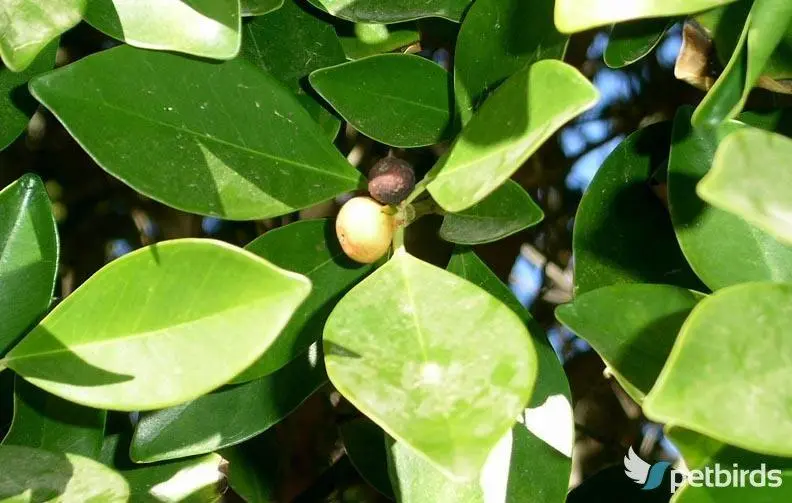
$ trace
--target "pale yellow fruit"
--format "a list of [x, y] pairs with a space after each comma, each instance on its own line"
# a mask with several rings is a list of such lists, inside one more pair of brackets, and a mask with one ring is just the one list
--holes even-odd
[[355, 197], [347, 202], [341, 209], [337, 217], [336, 224], [337, 236], [344, 252], [353, 260], [360, 263], [373, 263], [385, 255], [389, 248], [393, 237], [394, 227], [394, 217], [387, 213], [387, 208], [368, 197]]

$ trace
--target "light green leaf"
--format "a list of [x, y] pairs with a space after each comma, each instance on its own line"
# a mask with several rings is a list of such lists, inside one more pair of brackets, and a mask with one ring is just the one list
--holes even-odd
[[560, 306], [556, 310], [557, 319], [590, 344], [604, 360], [610, 371], [638, 404], [652, 387], [668, 357], [683, 323], [703, 295], [681, 288], [668, 285], [640, 284], [624, 284], [608, 286], [577, 296], [572, 303]]
[[339, 430], [345, 451], [352, 464], [366, 481], [381, 493], [389, 498], [394, 499], [393, 490], [389, 478], [387, 453], [386, 448], [386, 436], [383, 430], [366, 418], [357, 418], [339, 425]]
[[266, 352], [250, 367], [233, 379], [232, 383], [246, 382], [274, 372], [302, 354], [312, 344], [321, 338], [324, 323], [338, 300], [354, 285], [374, 269], [373, 265], [358, 264], [347, 257], [341, 248], [335, 235], [335, 221], [326, 219], [300, 221], [269, 231], [246, 246], [247, 250], [286, 270], [305, 275], [314, 284], [310, 295], [294, 314], [287, 325]]
[[[680, 246], [692, 268], [707, 286], [713, 290], [747, 281], [792, 281], [792, 248], [785, 246], [774, 238], [735, 215], [709, 205], [696, 196], [696, 185], [708, 172], [712, 164], [716, 149], [722, 137], [745, 126], [733, 121], [725, 122], [716, 130], [708, 128], [693, 128], [690, 123], [692, 108], [684, 107], [677, 112], [669, 161], [668, 188], [669, 211]], [[752, 165], [751, 172], [752, 177], [756, 168]]]
[[311, 85], [345, 120], [362, 133], [382, 143], [397, 147], [417, 147], [435, 144], [446, 138], [450, 132], [451, 106], [449, 75], [443, 68], [431, 61], [419, 56], [402, 54], [382, 54], [315, 71], [310, 76]]
[[28, 174], [0, 191], [0, 286], [0, 320], [0, 354], [4, 354], [33, 323], [45, 313], [52, 299], [57, 273], [59, 251], [57, 230], [47, 193], [41, 180], [36, 175]]
[[340, 36], [341, 44], [348, 59], [353, 60], [388, 52], [408, 46], [420, 40], [420, 34], [417, 30], [417, 26], [413, 23], [394, 25], [359, 23], [354, 25], [354, 36]]
[[48, 0], [45, 4], [38, 0], [0, 0], [0, 55], [6, 67], [15, 72], [20, 72], [26, 69], [46, 46], [80, 21], [86, 5], [86, 0]]
[[136, 426], [130, 451], [131, 459], [137, 463], [147, 463], [207, 453], [242, 442], [266, 430], [279, 422], [299, 406], [327, 380], [321, 354], [313, 345], [307, 352], [275, 373], [241, 385], [227, 387], [200, 397], [190, 402], [144, 415]]
[[536, 375], [536, 352], [521, 320], [499, 301], [474, 285], [400, 251], [385, 265], [353, 289], [336, 307], [327, 322], [324, 333], [325, 359], [330, 380], [346, 398], [393, 437], [414, 449], [445, 473], [469, 478], [477, 475], [491, 449], [509, 429], [531, 395]]
[[59, 40], [56, 39], [43, 49], [27, 69], [20, 73], [13, 72], [7, 68], [0, 68], [0, 150], [4, 149], [14, 141], [25, 129], [30, 119], [38, 107], [38, 103], [30, 95], [27, 89], [27, 82], [34, 77], [53, 68], [57, 51]]
[[557, 0], [555, 7], [555, 24], [561, 32], [572, 33], [586, 30], [593, 28], [635, 19], [659, 17], [679, 16], [698, 12], [729, 3], [736, 0], [631, 0], [627, 5], [620, 0]]
[[471, 0], [321, 0], [310, 0], [312, 4], [322, 8], [334, 16], [354, 22], [373, 23], [394, 23], [428, 17], [438, 17], [456, 21], [460, 20]]
[[78, 455], [57, 453], [26, 447], [3, 445], [0, 448], [0, 472], [3, 476], [0, 480], [0, 502], [6, 503], [51, 501], [78, 502], [127, 503], [129, 495], [129, 488], [123, 477], [114, 471], [95, 461]]
[[335, 138], [340, 128], [340, 120], [326, 108], [320, 99], [314, 97], [307, 80], [308, 75], [314, 70], [342, 63], [346, 60], [340, 41], [332, 25], [304, 10], [303, 6], [294, 0], [286, 0], [282, 7], [269, 15], [257, 18], [245, 24], [243, 30], [242, 56], [280, 81], [296, 95], [298, 100], [331, 139]]
[[342, 157], [295, 98], [274, 78], [242, 59], [213, 64], [177, 55], [122, 46], [91, 56], [31, 81], [33, 95], [52, 111], [100, 166], [138, 191], [170, 206], [190, 212], [240, 220], [263, 218], [288, 213], [357, 188], [362, 176]]
[[241, 14], [244, 16], [260, 16], [279, 9], [284, 5], [284, 0], [241, 0]]
[[711, 170], [699, 183], [696, 189], [700, 197], [717, 208], [733, 213], [788, 244], [792, 243], [792, 174], [787, 170], [779, 168], [784, 166], [792, 154], [792, 140], [779, 134], [753, 129], [744, 129], [731, 134], [722, 141], [716, 152]]
[[542, 210], [519, 184], [511, 180], [510, 179], [480, 202], [468, 209], [458, 213], [446, 213], [440, 231], [440, 237], [447, 241], [466, 245], [485, 243], [499, 240], [539, 223], [544, 217]]
[[255, 255], [218, 241], [186, 239], [160, 243], [130, 253], [104, 267], [60, 304], [7, 355], [7, 365], [31, 383], [75, 403], [114, 410], [147, 410], [166, 407], [194, 399], [227, 382], [259, 357], [269, 346], [310, 291], [310, 282], [302, 276], [282, 270]]
[[785, 0], [754, 0], [744, 26], [742, 34], [727, 66], [707, 95], [693, 114], [692, 121], [694, 126], [715, 126], [727, 119], [734, 118], [743, 108], [751, 90], [758, 80], [776, 48], [783, 39], [792, 19], [792, 2]]
[[3, 441], [3, 445], [17, 445], [44, 449], [57, 452], [66, 452], [97, 459], [101, 451], [104, 435], [106, 412], [101, 410], [86, 407], [66, 401], [37, 388], [17, 376], [14, 385], [14, 414], [11, 426]]
[[699, 290], [705, 289], [688, 265], [676, 241], [667, 210], [650, 185], [655, 170], [662, 171], [666, 162], [670, 141], [670, 123], [659, 123], [637, 131], [626, 138], [610, 155], [599, 169], [584, 195], [578, 208], [573, 233], [573, 251], [575, 258], [575, 290], [577, 295], [608, 285], [624, 283], [664, 283]]
[[698, 304], [683, 326], [673, 350], [653, 389], [647, 396], [643, 406], [644, 411], [650, 419], [687, 428], [735, 446], [761, 453], [788, 457], [792, 456], [792, 425], [786, 419], [792, 392], [782, 384], [792, 379], [792, 368], [787, 361], [792, 348], [792, 339], [788, 327], [790, 307], [792, 303], [792, 285], [768, 283], [747, 283], [720, 290]]
[[241, 23], [239, 0], [152, 0], [88, 0], [84, 19], [95, 28], [112, 37], [137, 47], [180, 52], [202, 57], [218, 59], [232, 59], [239, 52], [241, 37], [240, 33]]
[[455, 141], [447, 155], [443, 157], [433, 169], [433, 177], [427, 188], [437, 202], [447, 211], [459, 212], [472, 206], [483, 199], [501, 185], [555, 132], [571, 119], [594, 106], [598, 98], [598, 93], [591, 83], [573, 67], [556, 60], [543, 60], [515, 73], [488, 98]]
[[454, 57], [454, 78], [455, 98], [463, 123], [467, 123], [475, 110], [495, 88], [517, 71], [537, 61], [544, 59], [563, 59], [569, 36], [558, 33], [553, 23], [553, 0], [539, 0], [528, 2], [521, 0], [477, 0], [466, 14], [457, 39]]
[[661, 18], [659, 19], [651, 19], [639, 20], [617, 24], [612, 27], [604, 55], [604, 61], [610, 68], [621, 68], [631, 64], [641, 59], [650, 53], [657, 45], [663, 37], [667, 29], [673, 22]]

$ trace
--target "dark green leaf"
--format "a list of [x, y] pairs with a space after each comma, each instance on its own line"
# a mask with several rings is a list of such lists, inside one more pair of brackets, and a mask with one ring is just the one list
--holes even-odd
[[668, 357], [683, 323], [703, 295], [682, 288], [666, 285], [636, 284], [624, 284], [605, 287], [577, 296], [573, 303], [560, 306], [556, 309], [556, 318], [589, 343], [608, 365], [611, 372], [636, 402], [640, 403], [652, 387]]
[[0, 192], [0, 285], [0, 320], [0, 354], [4, 354], [18, 339], [46, 310], [51, 302], [57, 274], [59, 248], [57, 230], [46, 191], [42, 182], [36, 175], [27, 174]]
[[301, 354], [313, 343], [321, 338], [324, 323], [338, 300], [356, 283], [373, 270], [374, 265], [361, 265], [348, 258], [341, 248], [335, 235], [335, 221], [322, 219], [300, 221], [268, 232], [247, 245], [246, 249], [284, 269], [305, 275], [314, 285], [309, 296], [293, 315], [288, 324], [259, 360], [232, 381], [239, 384], [274, 372]]
[[312, 346], [308, 352], [272, 374], [244, 384], [224, 388], [184, 404], [144, 415], [136, 427], [130, 451], [131, 458], [137, 463], [147, 463], [207, 453], [242, 442], [266, 430], [286, 417], [322, 385], [327, 381], [322, 356], [316, 346]]
[[471, 245], [496, 241], [537, 224], [543, 219], [544, 215], [541, 209], [521, 186], [515, 182], [509, 180], [491, 194], [474, 206], [458, 213], [446, 213], [440, 231], [440, 237], [450, 242]]
[[103, 168], [143, 194], [182, 210], [234, 219], [252, 219], [284, 214], [320, 202], [357, 187], [362, 178], [337, 151], [294, 97], [273, 78], [240, 58], [217, 65], [171, 54], [122, 46], [89, 57], [32, 81], [33, 94], [61, 120], [69, 131]]
[[537, 0], [529, 2], [522, 0], [477, 0], [466, 15], [458, 36], [454, 58], [454, 76], [455, 98], [464, 123], [468, 122], [474, 111], [495, 88], [517, 71], [541, 59], [563, 59], [568, 37], [559, 33], [553, 23], [553, 0]]
[[360, 23], [354, 25], [354, 36], [342, 36], [340, 40], [347, 58], [353, 60], [391, 51], [410, 45], [420, 40], [420, 34], [413, 23], [395, 25], [371, 24]]
[[280, 8], [284, 5], [284, 0], [241, 0], [241, 14], [244, 16], [260, 16], [276, 10]]
[[307, 12], [294, 0], [286, 0], [282, 7], [269, 15], [257, 18], [245, 24], [243, 30], [242, 56], [275, 77], [293, 91], [302, 105], [319, 124], [330, 138], [335, 138], [339, 130], [340, 120], [327, 109], [319, 99], [314, 97], [307, 80], [308, 75], [315, 70], [344, 62], [346, 58], [333, 26]]
[[281, 457], [277, 453], [282, 451], [283, 447], [279, 445], [274, 430], [270, 430], [248, 441], [220, 451], [222, 456], [228, 462], [227, 475], [229, 486], [248, 503], [278, 503], [278, 489], [283, 478], [283, 473], [279, 464]]
[[340, 425], [339, 430], [347, 456], [364, 479], [381, 493], [390, 498], [395, 499], [388, 473], [388, 464], [386, 446], [386, 436], [383, 430], [366, 418], [357, 418]]
[[394, 23], [428, 17], [439, 17], [455, 21], [460, 20], [471, 0], [321, 0], [310, 0], [312, 4], [322, 8], [337, 17], [355, 22], [376, 23]]
[[16, 445], [39, 448], [52, 451], [70, 453], [97, 459], [101, 451], [104, 435], [106, 412], [101, 410], [89, 408], [66, 401], [37, 388], [17, 376], [15, 380], [14, 399], [14, 419], [9, 431], [3, 441], [3, 445]]
[[605, 286], [622, 283], [665, 283], [700, 290], [704, 288], [689, 267], [677, 243], [666, 208], [650, 186], [653, 172], [665, 167], [670, 141], [670, 124], [662, 123], [649, 126], [630, 135], [613, 151], [600, 168], [584, 195], [578, 208], [573, 234], [573, 244], [575, 260], [575, 286], [577, 295]]
[[198, 397], [227, 382], [259, 357], [269, 346], [310, 291], [310, 282], [304, 277], [278, 268], [261, 258], [220, 241], [190, 239], [159, 243], [126, 255], [104, 267], [60, 304], [7, 355], [6, 362], [10, 368], [37, 386], [76, 403], [115, 410], [147, 410], [175, 405]]
[[604, 55], [604, 61], [610, 68], [620, 68], [631, 64], [641, 59], [650, 53], [660, 41], [671, 23], [667, 19], [645, 19], [616, 24], [612, 27]]
[[448, 136], [451, 116], [451, 100], [448, 73], [435, 63], [419, 56], [396, 54], [382, 54], [361, 59], [336, 66], [315, 71], [310, 77], [310, 83], [319, 94], [332, 105], [341, 116], [362, 133], [380, 142], [397, 147], [418, 147], [437, 143]]
[[240, 47], [240, 13], [239, 0], [148, 0], [88, 0], [84, 19], [97, 29], [112, 37], [137, 47], [180, 52], [202, 57], [220, 59], [230, 59], [236, 56]]

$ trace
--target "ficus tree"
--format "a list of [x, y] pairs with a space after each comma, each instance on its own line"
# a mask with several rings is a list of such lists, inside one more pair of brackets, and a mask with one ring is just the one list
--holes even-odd
[[[556, 310], [556, 318], [595, 349], [613, 377], [649, 420], [663, 424], [690, 469], [718, 463], [752, 468], [764, 463], [783, 471], [780, 488], [683, 486], [672, 501], [786, 501], [792, 498], [791, 336], [787, 330], [792, 302], [792, 139], [785, 109], [751, 110], [749, 95], [757, 86], [783, 96], [792, 77], [792, 4], [787, 0], [309, 0], [0, 0], [0, 145], [7, 147], [21, 135], [39, 105], [56, 119], [100, 168], [144, 197], [180, 211], [226, 221], [258, 221], [299, 214], [333, 199], [342, 204], [336, 218], [301, 218], [268, 230], [242, 248], [224, 241], [194, 237], [151, 243], [111, 261], [65, 297], [56, 294], [60, 239], [49, 192], [37, 173], [27, 173], [0, 191], [0, 366], [13, 385], [13, 420], [0, 446], [0, 501], [217, 501], [233, 494], [251, 503], [288, 500], [275, 488], [279, 473], [277, 425], [319, 391], [354, 412], [338, 415], [338, 448], [370, 489], [343, 493], [337, 501], [510, 502], [615, 501], [594, 475], [568, 495], [575, 431], [569, 383], [543, 330], [472, 246], [499, 241], [540, 223], [543, 211], [514, 176], [558, 130], [598, 106], [599, 91], [565, 56], [570, 37], [588, 30], [610, 30], [605, 62], [612, 68], [628, 67], [650, 54], [671, 26], [684, 24], [684, 41], [675, 74], [707, 91], [701, 101], [632, 132], [605, 161], [579, 204], [573, 231], [574, 299]], [[104, 40], [104, 50], [62, 63], [59, 38], [83, 21]], [[384, 152], [370, 170], [363, 170], [341, 132], [342, 126]], [[423, 49], [442, 31], [451, 32], [450, 62]], [[449, 260], [430, 252], [442, 242], [454, 246]], [[426, 168], [408, 162], [419, 151]]]

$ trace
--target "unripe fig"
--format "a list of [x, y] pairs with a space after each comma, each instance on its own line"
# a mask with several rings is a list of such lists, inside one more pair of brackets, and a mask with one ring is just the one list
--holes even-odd
[[409, 194], [413, 191], [415, 184], [415, 174], [411, 165], [404, 160], [393, 157], [386, 157], [377, 162], [371, 169], [368, 176], [369, 180], [368, 189], [371, 196], [378, 201], [385, 204], [394, 205], [398, 204], [405, 200]]
[[394, 217], [387, 212], [387, 208], [368, 197], [355, 197], [347, 202], [340, 210], [336, 222], [336, 230], [339, 241], [345, 254], [353, 260], [360, 263], [373, 263], [385, 255], [389, 248], [393, 237], [394, 229]]

